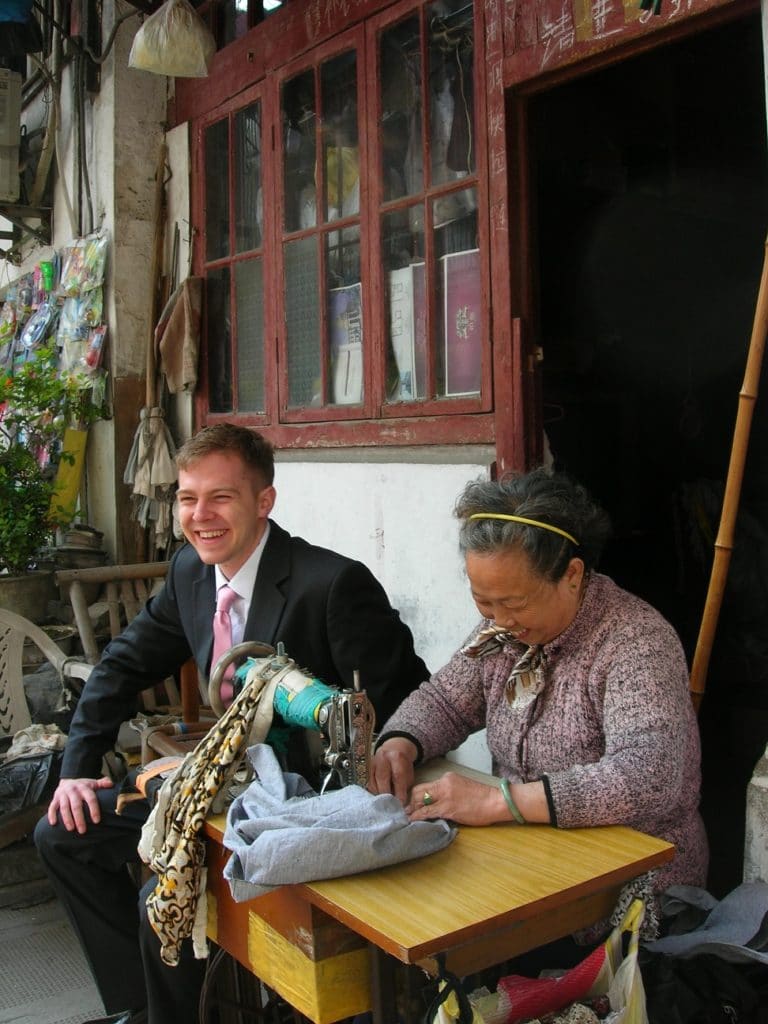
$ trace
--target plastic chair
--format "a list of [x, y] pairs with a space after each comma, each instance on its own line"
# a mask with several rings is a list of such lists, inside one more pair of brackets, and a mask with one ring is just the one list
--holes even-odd
[[24, 644], [28, 640], [34, 643], [63, 680], [74, 679], [85, 681], [90, 673], [92, 666], [80, 660], [66, 656], [50, 637], [37, 625], [9, 610], [0, 608], [0, 736], [12, 736], [21, 729], [28, 727], [31, 723], [31, 716], [24, 692], [23, 675], [23, 660]]
[[[0, 608], [0, 749], [8, 747], [14, 735], [32, 724], [31, 715], [25, 694], [23, 676], [23, 661], [25, 641], [31, 641], [55, 669], [62, 681], [69, 679], [86, 680], [92, 669], [91, 665], [65, 655], [39, 626], [9, 610]], [[8, 813], [0, 823], [0, 849], [28, 834], [45, 811], [47, 798]]]

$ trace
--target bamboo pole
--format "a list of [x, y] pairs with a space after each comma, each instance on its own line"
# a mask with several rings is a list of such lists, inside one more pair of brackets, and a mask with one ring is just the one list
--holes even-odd
[[707, 673], [718, 619], [726, 584], [734, 535], [754, 406], [757, 397], [768, 324], [768, 240], [766, 238], [763, 267], [743, 383], [740, 391], [730, 459], [708, 590], [690, 676], [689, 687], [694, 705], [698, 712], [704, 692]]

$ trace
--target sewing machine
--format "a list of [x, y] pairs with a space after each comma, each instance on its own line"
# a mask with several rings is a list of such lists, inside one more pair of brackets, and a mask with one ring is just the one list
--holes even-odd
[[[209, 683], [209, 698], [212, 710], [219, 718], [228, 711], [221, 696], [227, 668], [235, 662], [241, 662], [230, 681], [235, 699], [247, 688], [263, 690], [268, 706], [259, 709], [260, 722], [270, 725], [275, 711], [287, 726], [306, 729], [310, 756], [322, 781], [321, 792], [333, 784], [341, 786], [352, 784], [367, 786], [371, 761], [375, 720], [374, 710], [360, 682], [359, 672], [355, 670], [353, 688], [340, 690], [323, 683], [289, 657], [280, 643], [276, 649], [264, 643], [244, 642], [224, 653], [214, 666]], [[144, 739], [142, 760], [146, 762], [160, 756], [187, 753], [204, 733], [185, 730], [183, 726], [163, 726], [149, 732]], [[310, 742], [313, 735], [320, 738], [319, 746]]]

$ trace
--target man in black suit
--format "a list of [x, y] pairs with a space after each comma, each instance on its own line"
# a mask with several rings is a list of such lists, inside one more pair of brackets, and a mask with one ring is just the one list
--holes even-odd
[[109, 644], [86, 684], [73, 717], [59, 783], [46, 816], [37, 826], [35, 840], [46, 870], [75, 927], [108, 1013], [113, 1024], [194, 1024], [206, 962], [195, 959], [187, 941], [178, 967], [166, 967], [160, 960], [159, 943], [147, 922], [143, 904], [154, 882], [147, 883], [139, 898], [124, 865], [138, 859], [135, 846], [149, 807], [142, 801], [130, 804], [119, 816], [115, 810], [116, 791], [110, 778], [100, 777], [103, 754], [113, 746], [120, 724], [135, 713], [138, 693], [174, 672], [192, 655], [203, 674], [210, 670], [213, 616], [218, 588], [228, 584], [238, 595], [231, 610], [233, 641], [250, 640], [284, 644], [287, 655], [329, 684], [350, 688], [355, 668], [374, 706], [378, 722], [383, 722], [409, 692], [430, 674], [414, 651], [411, 633], [392, 608], [383, 589], [364, 565], [291, 536], [269, 518], [275, 501], [273, 451], [268, 442], [256, 432], [228, 424], [204, 428], [178, 451], [178, 516], [188, 543], [173, 557], [164, 587], [119, 638]]

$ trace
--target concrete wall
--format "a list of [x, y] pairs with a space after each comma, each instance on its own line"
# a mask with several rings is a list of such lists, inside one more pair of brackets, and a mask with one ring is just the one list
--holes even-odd
[[[16, 279], [76, 237], [104, 227], [111, 241], [106, 272], [104, 318], [109, 328], [105, 364], [110, 374], [110, 396], [115, 418], [95, 424], [89, 434], [83, 516], [105, 534], [105, 546], [113, 558], [128, 560], [142, 553], [143, 537], [125, 514], [129, 491], [122, 483], [122, 475], [143, 399], [148, 331], [149, 273], [153, 233], [152, 216], [156, 157], [165, 126], [168, 79], [128, 68], [128, 55], [139, 20], [134, 17], [119, 27], [112, 50], [102, 65], [99, 91], [86, 97], [84, 126], [87, 178], [77, 175], [77, 144], [74, 115], [75, 97], [72, 63], [63, 65], [58, 105], [61, 117], [56, 137], [56, 156], [51, 171], [54, 183], [51, 246], [26, 242], [20, 267], [5, 266], [8, 281]], [[45, 122], [50, 98], [49, 91], [22, 112], [22, 122], [30, 132]], [[103, 40], [108, 38], [114, 21], [114, 4], [104, 4]]]
[[[467, 636], [480, 617], [470, 595], [458, 546], [458, 525], [452, 514], [456, 499], [468, 480], [487, 475], [492, 456], [489, 448], [452, 450], [350, 451], [325, 454], [314, 453], [311, 462], [304, 453], [278, 455], [275, 484], [278, 494], [274, 517], [286, 529], [320, 545], [330, 547], [365, 563], [383, 584], [393, 604], [413, 631], [417, 649], [432, 672], [441, 667]], [[482, 770], [490, 770], [490, 760], [482, 732], [463, 745], [456, 759]], [[366, 666], [360, 666], [363, 684]]]
[[[125, 514], [128, 491], [121, 479], [138, 421], [138, 412], [145, 399], [144, 378], [150, 327], [150, 274], [154, 229], [153, 219], [155, 170], [164, 132], [168, 87], [166, 78], [128, 68], [128, 55], [138, 22], [131, 20], [119, 29], [111, 59], [106, 63], [100, 93], [94, 105], [94, 134], [98, 141], [96, 156], [100, 203], [98, 211], [113, 240], [107, 293], [109, 334], [107, 350], [112, 387], [114, 418], [93, 430], [89, 445], [88, 474], [89, 483], [88, 520], [105, 533], [105, 543], [112, 556], [122, 561], [143, 557], [143, 537]], [[108, 34], [111, 25], [105, 21], [104, 30]]]
[[768, 747], [766, 752], [758, 762], [747, 790], [744, 872], [744, 881], [753, 881], [757, 880], [768, 881]]

